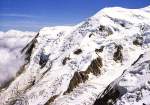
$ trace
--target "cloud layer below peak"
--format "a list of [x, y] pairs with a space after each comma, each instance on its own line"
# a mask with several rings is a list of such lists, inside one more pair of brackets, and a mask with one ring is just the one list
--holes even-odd
[[36, 34], [35, 32], [31, 32], [25, 31], [24, 32], [16, 30], [10, 30], [6, 32], [4, 32], [0, 31], [0, 87], [6, 82], [8, 81], [15, 76], [17, 71], [19, 70], [20, 66], [24, 63], [22, 57], [20, 53], [20, 51]]

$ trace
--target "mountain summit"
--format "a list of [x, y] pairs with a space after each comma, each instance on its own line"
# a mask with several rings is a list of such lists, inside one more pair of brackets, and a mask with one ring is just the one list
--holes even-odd
[[84, 21], [74, 26], [66, 26], [46, 27], [40, 30], [30, 43], [29, 43], [23, 48], [21, 52], [24, 57], [25, 62], [21, 67], [14, 80], [0, 91], [0, 105], [114, 105], [146, 105], [150, 104], [149, 97], [150, 99], [150, 6], [140, 9], [128, 9], [117, 7], [103, 9], [95, 15]]

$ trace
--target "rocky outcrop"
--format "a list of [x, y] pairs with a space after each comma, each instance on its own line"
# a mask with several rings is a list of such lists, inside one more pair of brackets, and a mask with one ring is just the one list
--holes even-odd
[[101, 73], [101, 69], [99, 69], [103, 66], [102, 59], [103, 58], [99, 57], [95, 59], [94, 59], [89, 66], [86, 71], [87, 74], [92, 73], [95, 75], [97, 75]]
[[102, 94], [103, 95], [100, 95], [98, 99], [96, 99], [95, 103], [92, 105], [114, 105], [117, 99], [118, 97], [119, 99], [120, 93], [117, 87], [115, 85], [113, 88], [109, 85], [104, 91]]
[[101, 32], [107, 32], [107, 35], [112, 35], [113, 33], [113, 31], [108, 27], [101, 25], [98, 27], [98, 30]]
[[76, 49], [78, 50], [74, 51], [74, 54], [79, 55], [81, 52], [82, 54], [82, 50], [80, 49]]
[[34, 48], [37, 41], [37, 39], [36, 39], [39, 35], [39, 33], [37, 33], [37, 34], [30, 43], [27, 44], [21, 51], [21, 53], [25, 53], [26, 56], [25, 59], [27, 62], [27, 64], [30, 60], [30, 59], [32, 52], [33, 48]]
[[141, 54], [138, 58], [138, 59], [133, 62], [132, 65], [132, 66], [136, 64], [143, 56], [143, 54]]
[[75, 72], [74, 75], [70, 81], [68, 88], [66, 91], [65, 93], [64, 91], [64, 94], [69, 93], [72, 91], [73, 91], [73, 89], [77, 87], [80, 83], [84, 83], [88, 78], [88, 74], [87, 74], [84, 72]]
[[122, 51], [123, 47], [120, 45], [116, 45], [116, 49], [117, 49], [113, 56], [114, 61], [117, 61], [115, 62], [120, 61], [122, 64], [123, 56]]
[[65, 95], [67, 93], [71, 93], [69, 92], [73, 91], [73, 89], [77, 87], [80, 83], [84, 83], [87, 79], [88, 81], [88, 76], [89, 78], [88, 74], [92, 73], [96, 76], [100, 74], [101, 73], [101, 69], [99, 69], [103, 66], [102, 61], [102, 60], [99, 56], [98, 58], [94, 59], [89, 66], [86, 71], [75, 72], [74, 75], [70, 81], [69, 86], [66, 92], [65, 91]]
[[62, 62], [62, 63], [64, 66], [69, 59], [70, 61], [70, 58], [69, 57], [65, 57]]
[[46, 104], [43, 105], [49, 105], [60, 95], [55, 95], [51, 97], [46, 103]]
[[136, 38], [133, 42], [133, 44], [137, 46], [137, 45], [142, 46], [143, 42], [143, 37], [136, 37]]
[[98, 50], [96, 47], [95, 51], [96, 53], [101, 52], [103, 51], [104, 47], [105, 46], [101, 46]]
[[41, 67], [41, 69], [44, 67], [49, 59], [49, 56], [51, 55], [47, 55], [42, 52], [40, 56], [40, 59], [39, 64]]

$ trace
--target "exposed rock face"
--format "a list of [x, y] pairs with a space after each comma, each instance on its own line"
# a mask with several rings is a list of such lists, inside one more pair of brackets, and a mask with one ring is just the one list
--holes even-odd
[[94, 105], [114, 105], [118, 97], [119, 98], [120, 97], [120, 93], [117, 87], [118, 86], [114, 86], [112, 87], [109, 85], [100, 96], [95, 102]]
[[101, 68], [103, 64], [102, 65], [102, 60], [99, 56], [98, 58], [93, 60], [89, 66], [86, 71], [76, 72], [75, 71], [74, 75], [70, 81], [69, 87], [68, 88], [66, 92], [64, 93], [71, 93], [69, 92], [74, 91], [72, 90], [76, 87], [81, 83], [84, 83], [87, 79], [88, 81], [89, 76], [87, 75], [90, 73], [94, 73], [92, 74], [97, 75], [101, 73], [100, 68]]
[[69, 57], [65, 57], [62, 62], [62, 63], [64, 66], [69, 59], [70, 61], [70, 58]]
[[41, 67], [41, 69], [44, 67], [49, 59], [49, 55], [45, 55], [44, 53], [41, 53], [40, 58], [39, 64]]
[[95, 49], [95, 52], [102, 52], [104, 48], [104, 46], [102, 46], [98, 49]]
[[113, 34], [113, 31], [108, 27], [106, 27], [102, 25], [101, 25], [98, 27], [99, 31], [103, 32], [107, 32], [107, 35], [109, 35]]
[[78, 50], [74, 51], [74, 54], [78, 54], [77, 55], [83, 52], [82, 51], [81, 49], [76, 49]]
[[54, 101], [59, 95], [55, 95], [49, 99], [45, 105], [48, 105]]
[[136, 64], [143, 56], [143, 54], [141, 54], [138, 58], [138, 59], [133, 62], [132, 66]]
[[102, 60], [99, 56], [98, 58], [94, 59], [89, 66], [86, 72], [87, 74], [92, 73], [95, 75], [97, 75], [101, 73], [100, 67], [101, 68], [103, 65]]
[[25, 59], [28, 63], [30, 60], [30, 59], [33, 49], [34, 48], [37, 41], [37, 39], [36, 39], [39, 35], [39, 33], [37, 33], [37, 34], [30, 43], [27, 44], [21, 51], [21, 53], [25, 52], [26, 58]]
[[[125, 9], [116, 7], [114, 8], [106, 8], [99, 12], [95, 15], [91, 17], [87, 20], [75, 26], [69, 27], [65, 26], [59, 27], [48, 27], [41, 29], [39, 33], [35, 37], [22, 51], [24, 55], [25, 54], [27, 62], [24, 72], [20, 72], [18, 77], [6, 88], [0, 92], [0, 105], [8, 105], [12, 104], [17, 105], [72, 105], [90, 105], [99, 103], [105, 104], [112, 104], [117, 103], [118, 97], [121, 98], [121, 94], [124, 98], [125, 92], [123, 95], [119, 87], [124, 87], [117, 84], [116, 79], [121, 76], [124, 71], [132, 71], [132, 65], [133, 66], [139, 63], [139, 69], [143, 71], [141, 64], [139, 57], [143, 53], [148, 51], [150, 44], [150, 28], [142, 28], [142, 33], [143, 37], [142, 46], [135, 46], [133, 42], [137, 34], [141, 34], [141, 25], [145, 27], [146, 26], [150, 25], [149, 7], [140, 9]], [[150, 57], [144, 57], [143, 61], [148, 61]], [[114, 82], [117, 85], [109, 85]], [[139, 78], [144, 74], [137, 73], [140, 74]], [[146, 81], [148, 85], [148, 87], [150, 82]], [[144, 66], [145, 68], [149, 68], [148, 66]], [[99, 102], [95, 99], [101, 100]], [[121, 82], [123, 80], [120, 78]], [[126, 73], [123, 75], [126, 76]], [[144, 75], [146, 77], [148, 75]], [[149, 91], [148, 89], [145, 91]]]
[[136, 38], [133, 42], [134, 45], [138, 45], [142, 46], [143, 42], [143, 37], [136, 37]]
[[72, 90], [73, 92], [73, 89], [77, 87], [80, 83], [84, 83], [88, 78], [88, 74], [87, 74], [84, 72], [75, 72], [74, 75], [70, 81], [67, 91], [63, 94], [70, 93]]
[[114, 61], [118, 62], [116, 61], [118, 61], [122, 62], [123, 58], [123, 55], [121, 50], [124, 48], [120, 45], [116, 45], [116, 49], [117, 49], [113, 56], [114, 58], [113, 57]]

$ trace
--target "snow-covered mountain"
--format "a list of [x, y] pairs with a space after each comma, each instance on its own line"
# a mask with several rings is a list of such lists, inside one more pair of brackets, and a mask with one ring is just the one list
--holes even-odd
[[147, 7], [139, 9], [126, 9], [118, 7], [111, 8], [105, 8], [90, 18], [74, 26], [68, 26], [46, 27], [40, 30], [30, 43], [29, 43], [23, 48], [21, 52], [25, 57], [25, 63], [20, 70], [16, 78], [8, 86], [1, 90], [0, 97], [0, 105], [109, 105], [113, 104], [120, 105], [142, 105], [140, 104], [146, 105], [150, 104], [148, 97], [150, 97], [150, 61], [150, 7]]

